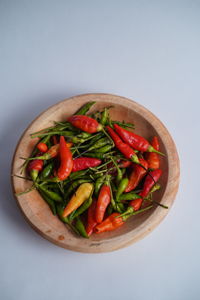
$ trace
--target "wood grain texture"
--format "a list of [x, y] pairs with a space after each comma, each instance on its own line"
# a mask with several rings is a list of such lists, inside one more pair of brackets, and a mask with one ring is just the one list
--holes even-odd
[[[91, 111], [101, 109], [107, 105], [114, 105], [111, 114], [112, 119], [134, 123], [136, 128], [135, 132], [149, 139], [155, 135], [159, 137], [161, 145], [160, 149], [166, 156], [161, 159], [161, 167], [163, 171], [163, 175], [159, 181], [163, 188], [155, 194], [155, 199], [165, 205], [171, 207], [175, 198], [178, 189], [180, 172], [178, 154], [174, 143], [168, 131], [159, 119], [149, 111], [142, 106], [135, 102], [126, 98], [110, 94], [84, 94], [64, 100], [52, 106], [38, 116], [29, 126], [25, 131], [19, 141], [14, 154], [12, 165], [12, 174], [19, 174], [20, 167], [22, 162], [19, 158], [29, 156], [36, 141], [30, 138], [30, 133], [34, 132], [52, 125], [54, 121], [64, 121], [84, 104], [90, 101], [95, 101], [97, 102]], [[42, 236], [58, 246], [75, 251], [91, 253], [112, 251], [129, 245], [139, 240], [152, 231], [163, 219], [167, 214], [169, 210], [158, 207], [129, 219], [124, 226], [115, 231], [96, 235], [92, 235], [90, 239], [86, 239], [77, 236], [60, 221], [57, 216], [53, 216], [48, 206], [41, 197], [37, 191], [34, 190], [29, 193], [19, 196], [15, 196], [17, 203], [23, 215], [31, 226]], [[14, 194], [21, 192], [30, 187], [31, 183], [16, 177], [11, 177], [12, 185]]]

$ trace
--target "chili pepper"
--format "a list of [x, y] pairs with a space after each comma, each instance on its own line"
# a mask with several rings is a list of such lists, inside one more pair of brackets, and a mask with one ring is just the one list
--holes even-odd
[[95, 167], [101, 164], [101, 160], [97, 159], [98, 158], [82, 157], [78, 157], [80, 158], [76, 158], [73, 162], [73, 165], [72, 172], [76, 172], [82, 170], [87, 169], [91, 167]]
[[163, 172], [159, 169], [153, 171], [151, 171], [149, 176], [149, 173], [145, 179], [142, 191], [139, 194], [139, 195], [141, 198], [136, 199], [130, 202], [130, 206], [136, 211], [137, 209], [138, 211], [141, 206], [143, 201], [143, 197], [144, 198], [147, 196], [154, 185], [159, 179], [162, 173]]
[[142, 204], [143, 200], [143, 198], [139, 198], [132, 200], [130, 203], [130, 205], [133, 209], [135, 211], [139, 210]]
[[124, 221], [122, 217], [121, 218], [119, 213], [113, 213], [102, 222], [95, 227], [95, 232], [98, 233], [102, 233], [107, 231], [111, 231], [116, 229], [120, 227], [124, 224]]
[[154, 170], [150, 172], [149, 173], [146, 177], [144, 183], [142, 191], [141, 190], [140, 196], [143, 197], [143, 198], [147, 196], [151, 189], [154, 185], [159, 179], [162, 173], [162, 170], [160, 169], [156, 169], [158, 170]]
[[86, 132], [82, 132], [76, 136], [79, 138], [81, 138], [85, 139], [86, 137], [86, 139], [92, 136], [91, 135], [91, 134]]
[[125, 190], [126, 193], [131, 191], [135, 189], [146, 173], [147, 167], [148, 169], [148, 164], [143, 158], [139, 158], [140, 163], [144, 168], [137, 164], [135, 164], [133, 169], [130, 175], [128, 184]]
[[124, 178], [120, 181], [116, 194], [116, 201], [118, 201], [120, 196], [125, 190], [129, 182], [128, 178]]
[[49, 176], [51, 173], [53, 169], [54, 164], [52, 163], [54, 162], [50, 162], [43, 170], [41, 173], [40, 178], [40, 180], [44, 179], [48, 177], [49, 177]]
[[71, 181], [82, 177], [86, 177], [85, 176], [88, 172], [90, 170], [87, 169], [85, 170], [83, 170], [71, 173], [69, 177], [69, 178]]
[[101, 138], [97, 141], [91, 146], [88, 148], [88, 151], [92, 151], [96, 149], [97, 151], [99, 147], [100, 148], [111, 143], [109, 139], [106, 137], [102, 137], [104, 138]]
[[48, 190], [48, 188], [47, 188], [42, 185], [37, 184], [36, 187], [45, 194], [46, 194], [46, 196], [53, 200], [57, 202], [62, 202], [63, 200], [62, 198], [58, 193]]
[[71, 172], [73, 167], [73, 163], [72, 154], [70, 150], [66, 144], [65, 139], [63, 136], [60, 136], [60, 143], [59, 147], [60, 159], [60, 166], [58, 170], [57, 175], [59, 179], [59, 180], [63, 181], [64, 180], [69, 176]]
[[107, 108], [104, 108], [103, 112], [101, 114], [101, 119], [100, 123], [103, 125], [105, 125], [107, 122], [109, 112]]
[[132, 160], [133, 162], [138, 163], [139, 163], [139, 160], [133, 149], [128, 145], [123, 142], [119, 136], [115, 133], [113, 129], [108, 126], [106, 126], [107, 129], [114, 142], [117, 149], [127, 158]]
[[37, 147], [39, 151], [43, 153], [47, 152], [48, 148], [46, 144], [41, 142], [37, 144]]
[[[147, 161], [150, 169], [159, 169], [160, 162], [159, 157], [160, 156], [156, 153], [152, 152], [151, 153], [147, 153]], [[151, 144], [155, 150], [159, 151], [159, 142], [157, 137], [155, 136], [154, 136], [151, 142]]]
[[74, 182], [70, 183], [70, 187], [68, 189], [65, 193], [64, 197], [65, 201], [68, 197], [73, 191], [75, 189], [79, 186], [84, 183], [90, 183], [91, 181], [91, 179], [85, 178], [86, 177], [73, 181]]
[[89, 237], [93, 232], [94, 228], [97, 224], [95, 216], [96, 208], [96, 200], [94, 199], [91, 205], [88, 210], [87, 217], [87, 222], [86, 231]]
[[105, 179], [106, 175], [102, 176], [104, 175], [102, 175], [96, 180], [94, 190], [94, 194], [97, 198], [100, 189]]
[[105, 153], [91, 152], [87, 152], [86, 156], [87, 155], [89, 157], [101, 159], [104, 159], [105, 157]]
[[118, 166], [121, 168], [128, 168], [132, 163], [132, 162], [128, 160], [124, 161], [126, 160], [122, 160], [122, 162], [121, 160]]
[[104, 217], [105, 212], [107, 207], [109, 204], [111, 200], [111, 196], [109, 182], [110, 177], [107, 176], [107, 178], [105, 182], [102, 186], [99, 193], [97, 202], [96, 211], [96, 219], [97, 223], [101, 223]]
[[89, 183], [84, 183], [80, 185], [77, 190], [72, 197], [65, 208], [63, 213], [63, 217], [65, 217], [67, 216], [76, 209], [83, 204], [83, 202], [87, 200], [89, 197], [93, 189], [93, 184]]
[[44, 162], [42, 160], [38, 159], [36, 159], [32, 160], [30, 163], [29, 161], [28, 167], [27, 169], [33, 181], [35, 181], [37, 178], [40, 171], [42, 170]]
[[126, 143], [130, 146], [139, 151], [146, 152], [155, 152], [162, 155], [164, 154], [154, 149], [149, 143], [146, 139], [138, 135], [123, 128], [116, 124], [114, 124], [114, 127], [117, 133], [118, 133], [125, 143]]
[[129, 201], [140, 198], [140, 196], [134, 192], [130, 192], [128, 193], [124, 193], [120, 195], [118, 200], [119, 202], [122, 201], [126, 200], [126, 201], [128, 200]]
[[68, 118], [68, 120], [71, 124], [77, 128], [81, 129], [83, 131], [90, 133], [94, 133], [102, 130], [102, 125], [97, 122], [96, 120], [91, 118], [87, 116], [81, 115], [75, 115]]
[[[35, 158], [43, 160], [48, 160], [55, 157], [59, 154], [59, 150], [60, 148], [59, 144], [55, 144], [57, 145], [54, 145], [45, 153], [41, 156], [38, 156]], [[66, 143], [66, 145], [69, 149], [72, 145], [72, 143]], [[34, 158], [28, 158], [30, 159], [26, 159], [29, 160], [34, 160]]]
[[96, 141], [97, 141], [103, 137], [104, 135], [104, 133], [103, 132], [99, 132], [96, 134], [92, 135], [92, 139], [90, 141], [87, 146], [88, 146], [88, 148], [94, 145]]
[[76, 115], [85, 115], [89, 110], [96, 102], [94, 100], [93, 102], [89, 102], [82, 106], [75, 114]]
[[87, 234], [85, 227], [82, 221], [78, 216], [75, 223], [75, 228], [77, 229], [79, 233], [82, 237], [87, 238], [89, 237]]
[[69, 220], [68, 217], [63, 217], [63, 213], [64, 209], [62, 204], [56, 204], [56, 210], [58, 215], [62, 222], [67, 223], [65, 224], [69, 224]]
[[113, 147], [113, 145], [106, 145], [102, 147], [97, 149], [94, 151], [92, 152], [95, 153], [108, 153]]
[[113, 213], [113, 207], [111, 203], [108, 205], [107, 212], [107, 214], [110, 215]]
[[50, 208], [54, 216], [55, 214], [56, 216], [56, 209], [54, 201], [47, 196], [44, 192], [40, 191], [40, 193], [43, 199], [46, 201]]
[[86, 211], [91, 205], [93, 200], [92, 197], [92, 192], [90, 196], [90, 197], [74, 212], [74, 215], [73, 213], [69, 215], [69, 220], [72, 221], [72, 220], [80, 215]]

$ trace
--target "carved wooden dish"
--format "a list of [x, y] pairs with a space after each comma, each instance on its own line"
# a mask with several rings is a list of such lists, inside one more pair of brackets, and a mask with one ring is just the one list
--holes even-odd
[[[60, 221], [57, 216], [53, 216], [48, 206], [36, 190], [20, 196], [15, 196], [18, 205], [22, 213], [28, 222], [39, 234], [53, 243], [64, 248], [76, 251], [92, 253], [93, 252], [106, 252], [115, 250], [129, 245], [139, 240], [152, 231], [163, 219], [167, 214], [173, 203], [178, 189], [179, 181], [179, 159], [175, 145], [168, 131], [158, 118], [142, 106], [135, 102], [126, 98], [109, 94], [86, 94], [73, 97], [62, 101], [49, 108], [38, 116], [29, 126], [23, 134], [16, 148], [12, 165], [12, 174], [19, 174], [20, 167], [22, 163], [21, 157], [27, 157], [29, 156], [36, 141], [30, 138], [30, 134], [44, 128], [52, 125], [54, 121], [64, 121], [67, 117], [71, 115], [84, 104], [90, 101], [95, 101], [97, 102], [92, 110], [97, 110], [109, 105], [114, 105], [111, 114], [112, 119], [134, 123], [136, 128], [135, 132], [149, 139], [154, 135], [158, 135], [161, 145], [161, 150], [166, 156], [161, 159], [161, 167], [164, 173], [159, 181], [163, 188], [155, 194], [154, 199], [169, 207], [168, 210], [158, 206], [150, 210], [130, 218], [125, 225], [115, 231], [101, 234], [93, 234], [88, 240], [77, 236]], [[12, 177], [13, 194], [21, 192], [31, 186], [30, 182], [16, 177]]]

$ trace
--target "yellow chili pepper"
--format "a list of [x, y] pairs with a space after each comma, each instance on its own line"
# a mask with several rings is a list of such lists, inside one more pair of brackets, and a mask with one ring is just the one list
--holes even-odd
[[93, 189], [93, 184], [91, 183], [84, 183], [80, 185], [77, 190], [74, 194], [65, 208], [63, 212], [63, 217], [66, 217], [79, 207], [81, 206], [83, 202], [87, 200], [90, 196], [91, 193]]

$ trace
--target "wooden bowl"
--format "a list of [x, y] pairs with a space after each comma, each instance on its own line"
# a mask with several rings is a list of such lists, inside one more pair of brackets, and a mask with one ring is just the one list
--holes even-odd
[[[30, 139], [30, 133], [34, 132], [52, 125], [54, 121], [64, 121], [67, 117], [71, 115], [84, 104], [90, 101], [96, 101], [95, 107], [91, 110], [97, 110], [109, 105], [114, 105], [111, 114], [112, 119], [135, 123], [136, 128], [135, 132], [149, 139], [154, 135], [158, 136], [161, 144], [161, 150], [166, 156], [161, 159], [161, 166], [163, 173], [160, 182], [163, 188], [155, 194], [155, 199], [165, 205], [171, 208], [177, 192], [179, 183], [179, 159], [175, 145], [168, 131], [158, 118], [145, 108], [137, 103], [126, 98], [109, 94], [84, 94], [64, 100], [52, 106], [38, 116], [29, 126], [23, 134], [16, 148], [12, 165], [12, 174], [19, 174], [20, 167], [22, 163], [21, 157], [29, 157], [36, 140]], [[169, 210], [158, 206], [150, 210], [130, 218], [125, 225], [115, 231], [101, 234], [93, 234], [89, 240], [75, 235], [59, 220], [57, 216], [53, 216], [48, 206], [35, 189], [29, 193], [19, 196], [15, 196], [18, 205], [22, 213], [30, 225], [41, 235], [53, 243], [64, 248], [76, 251], [92, 253], [93, 252], [106, 252], [115, 250], [129, 245], [139, 240], [152, 231], [163, 219], [167, 214]], [[16, 177], [12, 177], [13, 194], [21, 192], [30, 187], [30, 182]]]

